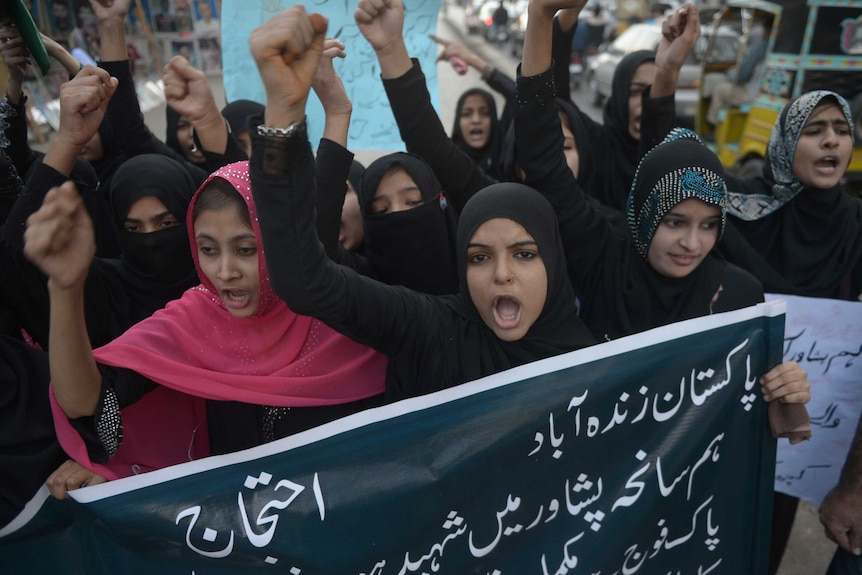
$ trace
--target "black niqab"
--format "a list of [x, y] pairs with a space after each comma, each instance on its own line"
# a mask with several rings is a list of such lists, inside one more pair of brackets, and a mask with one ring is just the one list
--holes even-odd
[[[133, 323], [148, 316], [199, 282], [191, 255], [185, 223], [188, 206], [195, 191], [195, 185], [187, 170], [176, 161], [158, 154], [143, 154], [130, 159], [118, 169], [112, 181], [111, 197], [114, 220], [120, 231], [121, 256], [119, 260], [96, 259], [95, 263], [115, 285], [115, 289], [123, 292], [128, 299], [118, 297], [114, 303], [123, 318]], [[141, 198], [151, 196], [160, 200], [180, 224], [176, 226], [149, 233], [132, 233], [123, 230], [123, 223], [132, 205]]]
[[[401, 285], [420, 292], [435, 295], [455, 294], [458, 284], [456, 262], [454, 251], [457, 220], [453, 209], [442, 194], [439, 183], [428, 164], [416, 155], [399, 152], [382, 157], [368, 166], [357, 189], [365, 230], [363, 252], [375, 276], [382, 281], [391, 285]], [[374, 196], [381, 181], [388, 171], [399, 166], [409, 175], [421, 192], [425, 202], [420, 206], [394, 213], [375, 214], [371, 213]]]

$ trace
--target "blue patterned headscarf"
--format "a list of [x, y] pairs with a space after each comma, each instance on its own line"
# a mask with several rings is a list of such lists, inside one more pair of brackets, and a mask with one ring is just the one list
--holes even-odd
[[644, 156], [637, 169], [627, 203], [627, 217], [630, 230], [638, 253], [646, 259], [651, 241], [659, 224], [666, 213], [676, 205], [688, 199], [695, 198], [720, 208], [722, 217], [719, 238], [724, 229], [727, 193], [723, 169], [718, 159], [693, 132], [687, 129], [675, 128], [663, 141]]
[[745, 221], [758, 220], [776, 211], [802, 191], [804, 184], [797, 179], [792, 170], [796, 148], [803, 129], [813, 111], [825, 98], [830, 97], [836, 101], [850, 126], [853, 125], [850, 108], [846, 100], [837, 93], [826, 90], [816, 90], [804, 94], [787, 104], [782, 111], [772, 132], [768, 145], [765, 175], [773, 180], [771, 194], [752, 194], [730, 193], [728, 212]]

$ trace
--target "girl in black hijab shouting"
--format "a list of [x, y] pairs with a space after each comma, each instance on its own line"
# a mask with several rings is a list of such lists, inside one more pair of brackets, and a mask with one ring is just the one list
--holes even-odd
[[[514, 121], [527, 182], [549, 199], [557, 213], [570, 270], [582, 304], [582, 316], [598, 340], [615, 339], [663, 325], [716, 312], [741, 308], [763, 301], [763, 291], [753, 277], [720, 258], [714, 250], [724, 228], [727, 191], [719, 159], [688, 130], [675, 130], [665, 141], [646, 154], [638, 167], [627, 203], [628, 230], [621, 230], [599, 215], [585, 199], [584, 192], [572, 175], [561, 152], [559, 122], [554, 103], [549, 34], [555, 7], [551, 5], [534, 10], [532, 4], [518, 89], [519, 104]], [[793, 361], [775, 367], [761, 379], [767, 401], [782, 398], [782, 403], [806, 403], [810, 396], [806, 373]], [[540, 134], [554, 134], [541, 146], [520, 145], [537, 139]], [[537, 165], [554, 165], [551, 171], [536, 169]], [[804, 432], [790, 436], [792, 441], [804, 439]]]
[[[280, 14], [253, 33], [250, 44], [268, 93], [266, 124], [286, 126], [298, 121], [292, 137], [256, 136], [253, 140], [251, 179], [273, 287], [293, 311], [315, 317], [357, 341], [388, 355], [387, 392], [393, 399], [440, 390], [522, 364], [589, 345], [593, 340], [576, 314], [574, 297], [565, 272], [565, 262], [552, 208], [536, 192], [517, 184], [497, 184], [477, 194], [464, 209], [458, 226], [456, 251], [460, 291], [458, 296], [427, 296], [401, 287], [385, 285], [328, 261], [315, 234], [313, 160], [307, 136], [302, 128], [308, 88], [327, 24], [320, 15], [307, 16], [300, 4]], [[296, 38], [306, 39], [298, 48]], [[285, 51], [295, 57], [283, 58]]]

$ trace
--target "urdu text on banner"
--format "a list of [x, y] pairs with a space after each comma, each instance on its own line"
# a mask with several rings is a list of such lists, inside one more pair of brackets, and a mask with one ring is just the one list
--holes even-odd
[[862, 411], [862, 324], [859, 320], [862, 309], [862, 302], [856, 302], [782, 295], [768, 295], [767, 299], [781, 298], [787, 302], [786, 326], [783, 361], [795, 361], [807, 371], [811, 389], [811, 399], [807, 406], [811, 418], [812, 440], [792, 446], [783, 442], [779, 444], [777, 457], [775, 490], [799, 497], [819, 506], [825, 496], [837, 483]]
[[22, 573], [52, 572], [198, 574], [253, 573], [400, 575], [414, 573], [513, 575], [754, 573], [766, 572], [776, 443], [770, 435], [757, 376], [780, 361], [784, 327], [783, 302], [774, 303], [687, 321], [527, 365], [437, 393], [366, 411], [245, 452], [212, 457], [71, 492], [79, 502], [41, 498], [0, 534], [0, 565], [19, 565]]

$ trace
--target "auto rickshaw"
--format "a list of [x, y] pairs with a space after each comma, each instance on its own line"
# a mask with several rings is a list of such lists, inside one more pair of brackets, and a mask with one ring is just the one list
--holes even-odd
[[[827, 89], [839, 93], [850, 102], [862, 102], [862, 0], [727, 0], [725, 7], [715, 14], [713, 26], [731, 28], [740, 34], [742, 46], [736, 61], [723, 61], [713, 54], [711, 45], [707, 44], [699, 90], [700, 98], [694, 127], [698, 133], [714, 139], [714, 147], [723, 165], [742, 177], [760, 175], [770, 135], [780, 112], [787, 102], [803, 93], [818, 89]], [[727, 109], [720, 113], [714, 131], [707, 121], [707, 111], [711, 97], [704, 89], [710, 78], [740, 64], [750, 42], [754, 41], [752, 31], [757, 22], [767, 22], [768, 40], [765, 57], [759, 67], [759, 74], [753, 83], [753, 100], [749, 103]], [[847, 189], [858, 190], [862, 179], [862, 139], [858, 131], [861, 109], [853, 110], [857, 131], [856, 144], [847, 176]]]

